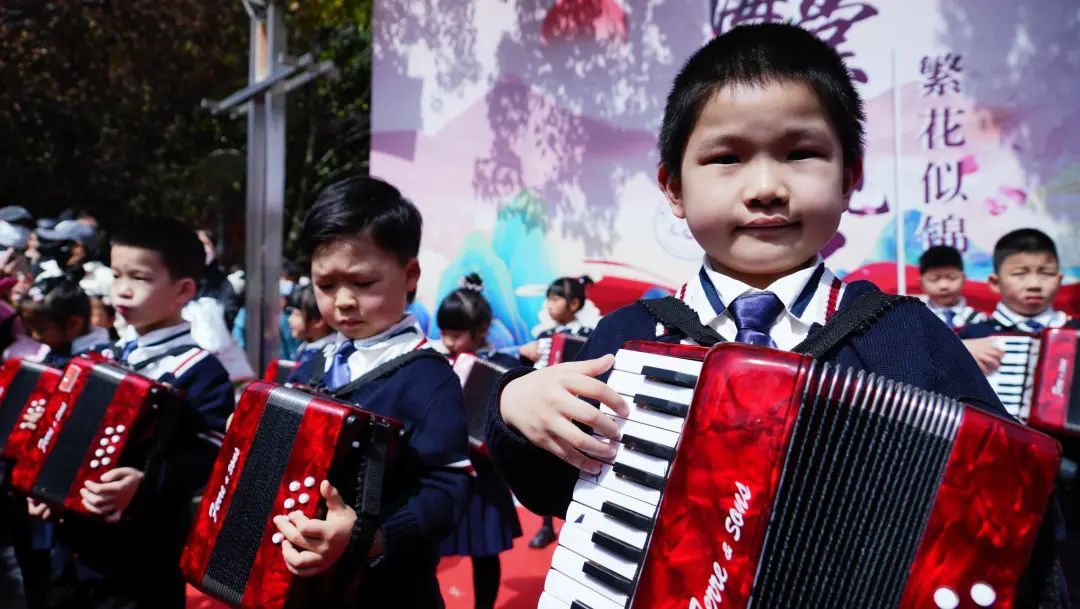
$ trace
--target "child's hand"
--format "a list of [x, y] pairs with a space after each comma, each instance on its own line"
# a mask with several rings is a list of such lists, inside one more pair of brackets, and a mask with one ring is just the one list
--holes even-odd
[[973, 356], [982, 372], [985, 374], [989, 374], [995, 371], [1000, 365], [1005, 354], [1003, 349], [996, 344], [991, 337], [976, 339], [967, 339], [963, 341], [965, 346]]
[[272, 520], [285, 538], [282, 542], [282, 553], [288, 570], [297, 576], [310, 577], [330, 569], [346, 550], [357, 517], [355, 511], [344, 503], [338, 491], [325, 479], [320, 486], [320, 492], [327, 505], [327, 513], [324, 520], [307, 518], [301, 511], [294, 511], [287, 516], [279, 515]]
[[22, 418], [22, 422], [26, 427], [26, 429], [32, 430], [36, 430], [38, 421], [43, 417], [44, 413], [43, 411], [33, 412], [27, 411]]
[[538, 343], [534, 341], [521, 346], [519, 349], [519, 356], [530, 361], [535, 362], [539, 359]]
[[40, 503], [33, 498], [27, 497], [27, 503], [28, 513], [33, 517], [43, 520], [48, 520], [51, 515], [51, 511], [45, 503]]
[[105, 472], [101, 477], [101, 483], [87, 480], [84, 487], [80, 490], [83, 506], [92, 513], [103, 516], [106, 522], [117, 522], [131, 502], [144, 476], [143, 472], [130, 467], [121, 467]]
[[532, 443], [554, 454], [573, 466], [591, 473], [599, 473], [602, 465], [598, 459], [609, 459], [615, 456], [616, 447], [598, 439], [574, 425], [575, 421], [591, 427], [596, 434], [616, 440], [621, 436], [617, 425], [597, 408], [578, 398], [588, 398], [600, 401], [622, 417], [628, 416], [629, 410], [621, 396], [606, 384], [594, 378], [610, 369], [614, 363], [614, 356], [608, 355], [598, 359], [564, 363], [539, 370], [515, 379], [506, 385], [500, 398], [499, 409], [504, 422], [517, 430]]

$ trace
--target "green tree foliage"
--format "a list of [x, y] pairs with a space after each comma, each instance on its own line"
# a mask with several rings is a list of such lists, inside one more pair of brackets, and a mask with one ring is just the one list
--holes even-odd
[[[153, 211], [179, 216], [194, 224], [225, 229], [233, 261], [242, 250], [246, 122], [241, 118], [213, 117], [199, 105], [203, 98], [218, 99], [247, 83], [248, 17], [237, 0], [7, 0], [0, 9], [0, 204], [22, 204], [41, 216], [72, 207], [90, 209], [109, 227], [134, 211]], [[290, 50], [296, 53], [314, 50], [319, 57], [333, 59], [341, 72], [339, 80], [322, 79], [289, 96], [288, 128], [286, 236], [290, 238], [317, 188], [340, 175], [367, 171], [370, 89], [371, 0], [309, 0], [289, 4]]]

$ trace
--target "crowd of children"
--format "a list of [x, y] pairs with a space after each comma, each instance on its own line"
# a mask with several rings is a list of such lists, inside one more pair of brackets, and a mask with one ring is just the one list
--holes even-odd
[[[580, 318], [587, 301], [588, 278], [560, 277], [547, 289], [545, 313], [551, 320], [537, 340], [562, 332], [589, 337], [576, 361], [540, 367], [537, 341], [511, 354], [493, 349], [487, 338], [494, 319], [480, 276], [471, 273], [440, 303], [435, 318], [442, 339], [434, 345], [411, 310], [419, 281], [422, 218], [396, 187], [374, 178], [349, 178], [322, 190], [304, 220], [299, 239], [308, 263], [283, 278], [281, 326], [295, 344], [282, 354], [298, 362], [289, 378], [403, 422], [408, 440], [385, 491], [383, 514], [370, 547], [356, 548], [358, 516], [328, 481], [319, 484], [327, 514], [315, 520], [297, 512], [275, 517], [284, 562], [299, 577], [345, 569], [365, 572], [356, 597], [363, 608], [444, 606], [435, 571], [441, 556], [471, 556], [477, 608], [494, 608], [500, 584], [500, 556], [522, 534], [514, 499], [546, 519], [529, 545], [542, 548], [557, 538], [553, 518], [565, 515], [579, 471], [598, 472], [619, 432], [596, 402], [625, 417], [628, 405], [604, 381], [621, 344], [636, 339], [691, 343], [699, 336], [634, 302], [604, 317], [593, 330]], [[117, 467], [80, 490], [86, 508], [101, 518], [60, 520], [33, 499], [7, 501], [4, 508], [30, 608], [182, 608], [185, 598], [178, 557], [190, 523], [190, 503], [204, 485], [234, 406], [234, 380], [220, 352], [194, 337], [189, 305], [203, 297], [218, 303], [226, 327], [244, 323], [236, 302], [210, 296], [230, 286], [214, 262], [213, 237], [161, 216], [133, 219], [116, 229], [109, 242], [107, 292], [79, 282], [103, 267], [87, 265], [99, 243], [96, 227], [84, 217], [39, 227], [25, 210], [0, 208], [0, 238], [9, 240], [3, 262], [0, 340], [7, 354], [59, 366], [91, 350], [184, 392], [185, 422], [156, 472]], [[706, 254], [675, 295], [711, 334], [730, 340], [789, 350], [878, 288], [866, 281], [842, 283], [819, 253], [835, 232], [863, 170], [863, 106], [842, 60], [826, 43], [794, 25], [763, 24], [734, 28], [694, 53], [675, 77], [661, 125], [658, 182], [668, 202]], [[1021, 228], [998, 240], [990, 285], [1001, 301], [989, 318], [965, 303], [963, 257], [952, 247], [932, 247], [918, 264], [926, 306], [904, 301], [877, 318], [858, 336], [841, 340], [820, 359], [948, 395], [1000, 416], [1008, 416], [984, 376], [1000, 365], [1003, 353], [988, 336], [1007, 331], [1030, 333], [1071, 323], [1052, 303], [1062, 278], [1054, 242], [1038, 230]], [[1021, 607], [1066, 607], [1068, 603], [1061, 563], [1075, 571], [1080, 527], [1070, 479], [1064, 475], [1017, 598]], [[449, 364], [466, 352], [509, 369], [490, 398], [485, 455], [470, 450], [461, 385]], [[1077, 447], [1065, 443], [1066, 464], [1080, 459]]]

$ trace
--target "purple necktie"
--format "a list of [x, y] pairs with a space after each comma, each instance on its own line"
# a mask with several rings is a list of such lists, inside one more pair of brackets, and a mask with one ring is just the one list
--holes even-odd
[[325, 376], [325, 384], [327, 388], [331, 390], [339, 388], [347, 384], [351, 381], [351, 372], [348, 363], [348, 358], [357, 350], [351, 339], [339, 345], [335, 352], [332, 362]]
[[745, 293], [733, 301], [728, 308], [738, 329], [735, 339], [736, 342], [776, 348], [776, 344], [769, 335], [769, 330], [784, 309], [784, 305], [776, 295], [770, 292]]

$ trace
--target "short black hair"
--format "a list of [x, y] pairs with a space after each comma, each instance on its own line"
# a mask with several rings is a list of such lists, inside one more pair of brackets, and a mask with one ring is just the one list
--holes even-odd
[[687, 143], [706, 102], [723, 87], [731, 84], [754, 85], [782, 82], [799, 82], [811, 86], [839, 136], [845, 167], [851, 167], [863, 157], [865, 116], [862, 101], [853, 84], [850, 73], [837, 52], [811, 33], [795, 25], [780, 23], [760, 23], [737, 26], [712, 40], [691, 56], [676, 76], [667, 99], [659, 136], [660, 161], [673, 177], [679, 177]]
[[1006, 258], [1016, 253], [1046, 253], [1052, 255], [1057, 261], [1058, 255], [1054, 241], [1046, 234], [1040, 230], [1028, 228], [1011, 231], [999, 239], [994, 247], [993, 260], [994, 271], [998, 272]]
[[351, 177], [328, 186], [319, 193], [314, 204], [307, 214], [300, 235], [300, 247], [309, 258], [319, 246], [335, 240], [365, 233], [382, 249], [395, 255], [401, 263], [405, 264], [418, 255], [422, 229], [422, 219], [419, 211], [396, 187], [380, 179], [369, 177]]
[[63, 326], [71, 317], [80, 317], [84, 319], [84, 325], [88, 327], [91, 313], [90, 299], [84, 290], [74, 281], [64, 279], [39, 286], [40, 298], [24, 298], [20, 305], [20, 312], [23, 317], [28, 318], [40, 317], [53, 323]]
[[955, 248], [950, 246], [939, 245], [928, 248], [919, 258], [919, 270], [920, 274], [924, 273], [931, 269], [944, 268], [956, 268], [962, 271], [964, 270], [963, 262], [961, 253]]
[[586, 299], [586, 288], [589, 284], [593, 283], [592, 279], [586, 276], [578, 277], [562, 277], [554, 281], [547, 290], [546, 295], [549, 297], [554, 296], [561, 297], [571, 302], [576, 298], [582, 306]]
[[450, 330], [474, 332], [489, 327], [492, 321], [493, 315], [490, 305], [482, 293], [483, 287], [482, 277], [475, 273], [471, 273], [462, 279], [462, 286], [449, 293], [440, 305], [436, 317], [438, 326], [442, 331]]
[[300, 286], [293, 290], [287, 299], [287, 306], [291, 309], [299, 310], [306, 321], [321, 319], [321, 314], [319, 311], [313, 287], [309, 285]]
[[178, 220], [164, 216], [144, 216], [135, 218], [120, 224], [111, 240], [111, 244], [149, 250], [158, 253], [172, 280], [191, 278], [197, 282], [202, 278], [205, 271], [205, 251], [194, 230]]

